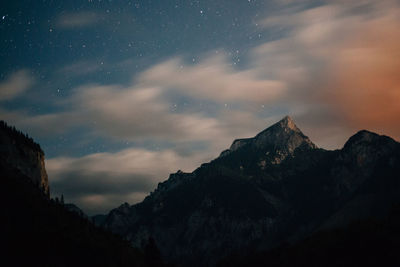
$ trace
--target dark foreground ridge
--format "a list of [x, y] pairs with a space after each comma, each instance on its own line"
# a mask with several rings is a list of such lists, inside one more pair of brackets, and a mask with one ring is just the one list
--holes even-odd
[[[303, 134], [290, 117], [285, 118], [251, 138], [237, 140], [216, 159], [203, 165], [191, 173], [178, 172], [170, 175], [169, 179], [159, 184], [156, 190], [146, 197], [143, 202], [133, 205], [125, 204], [113, 210], [105, 217], [98, 217], [102, 226], [124, 237], [137, 247], [145, 240], [152, 238], [160, 250], [163, 257], [169, 261], [186, 266], [214, 266], [220, 261], [233, 263], [228, 260], [233, 257], [237, 264], [246, 266], [245, 261], [257, 257], [261, 253], [284, 246], [298, 253], [313, 247], [301, 242], [309, 238], [317, 245], [321, 236], [321, 246], [327, 244], [319, 233], [329, 233], [335, 229], [350, 229], [349, 224], [366, 220], [384, 220], [395, 205], [400, 204], [400, 144], [388, 137], [362, 130], [351, 137], [342, 150], [329, 151], [318, 148]], [[372, 236], [376, 228], [368, 228], [363, 234]], [[354, 250], [360, 249], [360, 244], [353, 241]], [[343, 266], [354, 266], [354, 261], [348, 261]], [[328, 266], [323, 262], [317, 262], [313, 266]], [[400, 230], [396, 225], [387, 232]], [[331, 246], [343, 244], [343, 239]], [[316, 253], [327, 253], [322, 248]], [[367, 238], [363, 240], [372, 247]], [[337, 235], [345, 238], [347, 234]], [[238, 258], [246, 259], [243, 263]]]

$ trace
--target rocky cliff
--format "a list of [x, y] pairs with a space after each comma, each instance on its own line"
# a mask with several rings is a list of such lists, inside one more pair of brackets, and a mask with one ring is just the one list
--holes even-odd
[[4, 121], [0, 121], [0, 162], [6, 167], [10, 169], [14, 169], [27, 177], [48, 196], [50, 195], [49, 189], [48, 178], [45, 167], [44, 154], [39, 145], [32, 140], [32, 139], [13, 128], [8, 126]]
[[140, 246], [143, 241], [152, 237], [166, 259], [178, 264], [200, 266], [213, 266], [219, 259], [236, 251], [243, 253], [260, 249], [272, 248], [286, 242], [295, 242], [304, 238], [319, 230], [345, 225], [353, 221], [374, 216], [384, 216], [391, 206], [400, 202], [400, 144], [388, 137], [379, 135], [366, 131], [361, 131], [350, 138], [342, 150], [329, 151], [317, 148], [299, 129], [290, 117], [286, 117], [252, 138], [235, 140], [230, 148], [226, 150], [216, 159], [203, 165], [191, 173], [180, 172], [170, 175], [168, 180], [158, 185], [157, 189], [148, 196], [142, 202], [132, 206], [125, 204], [111, 211], [101, 225], [125, 237], [135, 246]]

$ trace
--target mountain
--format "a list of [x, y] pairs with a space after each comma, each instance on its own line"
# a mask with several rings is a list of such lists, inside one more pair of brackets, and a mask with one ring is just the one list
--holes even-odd
[[208, 163], [203, 164], [191, 173], [178, 172], [171, 175], [141, 202], [132, 206], [126, 203], [111, 211], [106, 218], [102, 217], [102, 226], [124, 237], [138, 248], [145, 239], [153, 238], [163, 257], [174, 263], [186, 266], [214, 266], [220, 259], [236, 253], [244, 255], [275, 248], [283, 244], [294, 244], [316, 233], [346, 226], [354, 221], [372, 218], [382, 218], [388, 214], [392, 207], [400, 202], [400, 144], [389, 137], [366, 131], [361, 131], [352, 136], [340, 150], [330, 151], [318, 148], [303, 134], [290, 117], [285, 118], [251, 138], [235, 140], [229, 149], [223, 151], [219, 157]]
[[[282, 120], [265, 130], [261, 132], [252, 138], [238, 139], [234, 141], [229, 149], [222, 152], [220, 157], [226, 156], [244, 147], [249, 146], [253, 148], [253, 150], [264, 151], [275, 154], [271, 155], [271, 164], [278, 164], [288, 156], [292, 155], [297, 148], [301, 146], [306, 147], [311, 149], [316, 147], [309, 139], [308, 137], [304, 135], [289, 116], [285, 116]], [[264, 162], [259, 164], [265, 164]]]
[[0, 261], [2, 266], [51, 266], [59, 267], [70, 266], [152, 266], [152, 259], [147, 257], [142, 251], [132, 248], [128, 242], [110, 232], [95, 226], [87, 219], [82, 216], [76, 206], [66, 205], [50, 198], [48, 180], [44, 164], [44, 154], [39, 145], [30, 138], [0, 120], [0, 209], [3, 215], [0, 221], [0, 234], [3, 245], [0, 254]]

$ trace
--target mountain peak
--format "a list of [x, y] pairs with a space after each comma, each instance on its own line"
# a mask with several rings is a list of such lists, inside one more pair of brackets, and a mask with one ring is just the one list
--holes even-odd
[[298, 127], [296, 125], [293, 120], [290, 116], [285, 116], [282, 120], [278, 122], [282, 127], [288, 128], [295, 131], [300, 131]]
[[259, 147], [263, 147], [271, 145], [281, 150], [282, 149], [286, 150], [291, 154], [299, 145], [305, 144], [311, 148], [317, 147], [312, 143], [308, 137], [304, 135], [301, 131], [296, 125], [293, 119], [289, 116], [285, 116], [284, 118], [279, 121], [258, 134], [254, 137], [256, 146]]
[[387, 136], [376, 134], [376, 133], [365, 130], [361, 130], [349, 138], [349, 139], [346, 143], [345, 142], [344, 149], [349, 149], [353, 147], [369, 145], [374, 144], [374, 143], [380, 145], [380, 146], [385, 143], [389, 143], [393, 144], [396, 143], [393, 139]]
[[289, 133], [293, 131], [299, 133], [300, 133], [303, 135], [301, 131], [296, 125], [293, 119], [289, 116], [285, 116], [285, 117], [276, 123], [269, 127], [264, 130], [258, 134], [257, 134], [256, 138], [259, 136], [261, 136], [267, 133], [273, 132], [276, 134], [274, 135], [279, 135], [279, 132], [284, 132]]
[[347, 143], [350, 144], [364, 142], [371, 142], [373, 139], [378, 137], [379, 135], [375, 133], [365, 130], [361, 130], [359, 131], [351, 137], [349, 139]]
[[279, 122], [290, 123], [294, 123], [293, 119], [288, 115], [286, 115], [286, 116], [279, 121]]
[[272, 149], [286, 156], [293, 153], [295, 149], [299, 147], [304, 145], [310, 148], [316, 148], [316, 146], [312, 143], [308, 137], [304, 135], [301, 131], [296, 125], [293, 120], [290, 116], [286, 116], [276, 123], [269, 127], [264, 130], [252, 138], [236, 139], [232, 144], [229, 150], [224, 151], [221, 155], [222, 156], [226, 155], [232, 152], [237, 150], [242, 147], [250, 145], [258, 149]]

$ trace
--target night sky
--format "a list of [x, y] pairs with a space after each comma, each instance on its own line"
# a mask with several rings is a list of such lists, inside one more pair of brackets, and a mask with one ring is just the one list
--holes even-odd
[[0, 5], [0, 118], [32, 136], [43, 147], [53, 197], [63, 193], [66, 201], [75, 203], [89, 214], [102, 213], [125, 202], [132, 204], [141, 200], [171, 173], [179, 170], [192, 171], [202, 163], [218, 156], [235, 138], [250, 137], [287, 115], [292, 116], [298, 125], [318, 146], [329, 149], [340, 148], [350, 136], [362, 128], [400, 139], [400, 1], [352, 1], [262, 0], [136, 1], [98, 0], [78, 1], [4, 1]]

